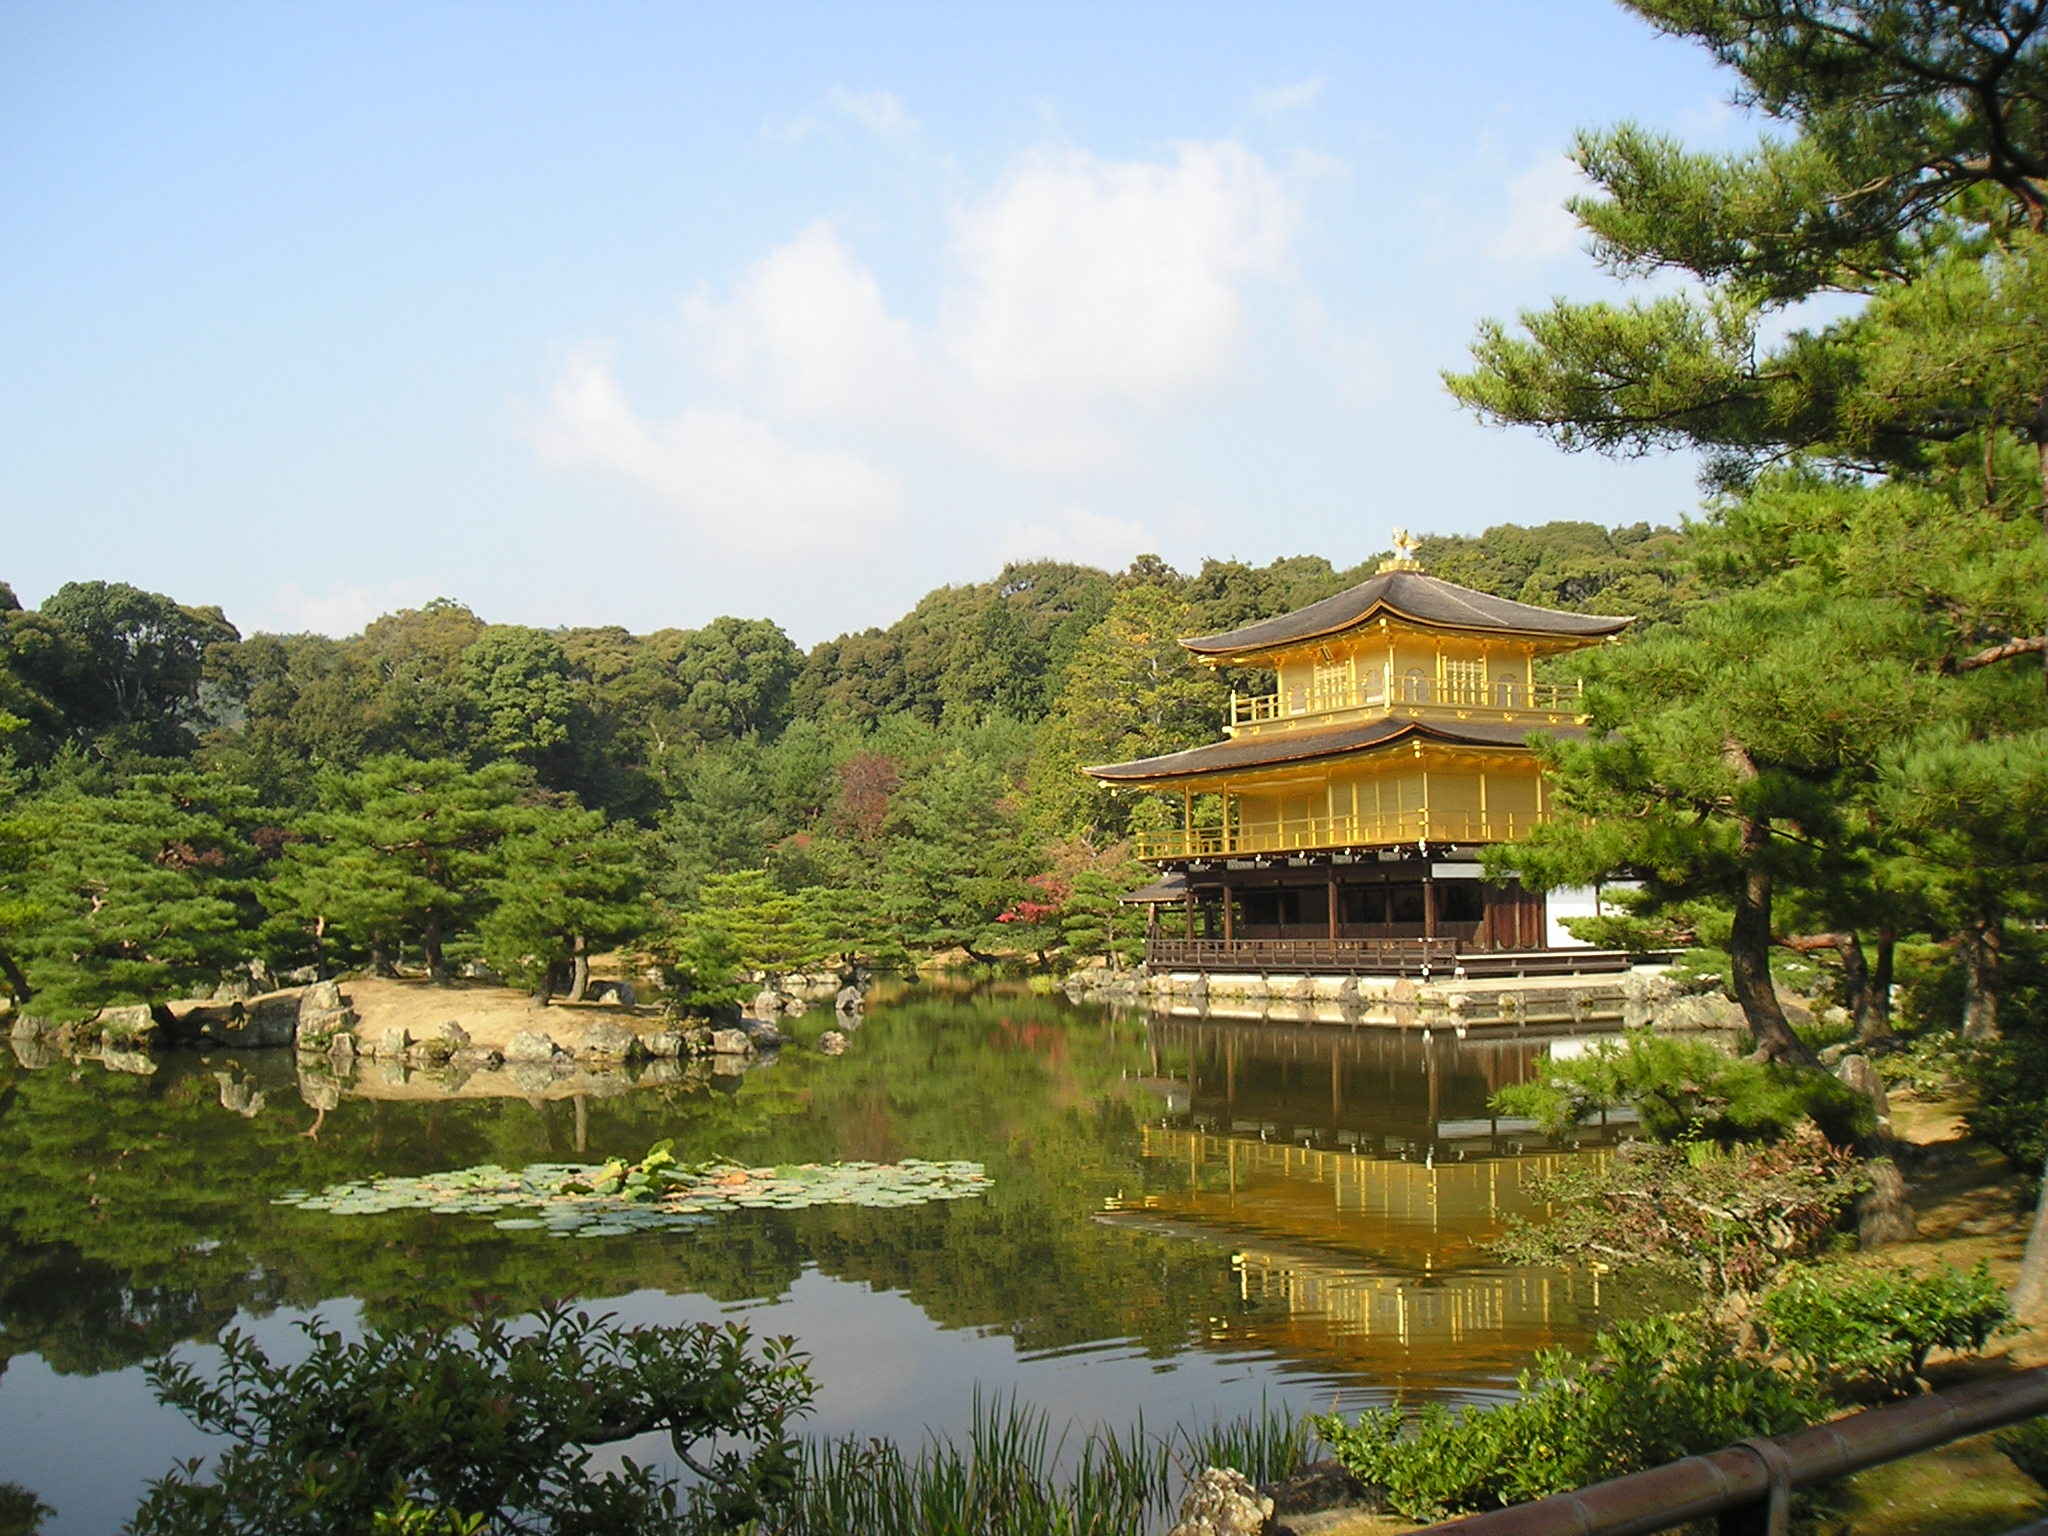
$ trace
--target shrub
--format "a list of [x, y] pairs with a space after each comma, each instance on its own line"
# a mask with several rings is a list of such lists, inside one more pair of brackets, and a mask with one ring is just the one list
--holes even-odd
[[1494, 1408], [1451, 1410], [1435, 1404], [1412, 1416], [1397, 1407], [1366, 1412], [1352, 1425], [1333, 1415], [1316, 1420], [1316, 1429], [1333, 1452], [1360, 1481], [1386, 1486], [1390, 1505], [1408, 1520], [1433, 1520], [1454, 1512], [1499, 1507], [1587, 1485], [1752, 1437], [1782, 1434], [1819, 1420], [1826, 1408], [1799, 1380], [1738, 1354], [1729, 1342], [1696, 1317], [1670, 1317], [1619, 1325], [1598, 1337], [1590, 1359], [1548, 1352], [1520, 1380], [1521, 1398]]
[[2029, 1420], [1994, 1435], [1994, 1443], [2014, 1464], [2020, 1471], [2042, 1487], [2048, 1490], [2048, 1415]]
[[1928, 1032], [1907, 1038], [1902, 1048], [1877, 1052], [1871, 1058], [1888, 1091], [1903, 1089], [1922, 1095], [1937, 1095], [1947, 1090], [1961, 1069], [1957, 1047], [1960, 1043], [1954, 1035], [1938, 1032]]
[[1759, 1309], [1772, 1342], [1842, 1388], [1900, 1396], [1913, 1391], [1931, 1349], [1978, 1350], [2011, 1319], [2004, 1294], [1982, 1263], [1967, 1275], [1948, 1266], [1926, 1276], [1900, 1271], [1865, 1270], [1848, 1273], [1797, 1272], [1762, 1298]]
[[[315, 1321], [302, 1325], [314, 1347], [299, 1365], [274, 1366], [245, 1335], [229, 1333], [217, 1377], [205, 1380], [185, 1363], [161, 1359], [148, 1368], [155, 1392], [201, 1428], [230, 1439], [206, 1480], [196, 1459], [153, 1484], [130, 1525], [137, 1536], [259, 1532], [269, 1536], [350, 1536], [369, 1530], [452, 1536], [478, 1531], [642, 1532], [729, 1528], [759, 1516], [791, 1492], [800, 1459], [787, 1423], [808, 1408], [810, 1386], [803, 1362], [782, 1339], [756, 1350], [738, 1325], [618, 1329], [583, 1315], [553, 1309], [521, 1333], [489, 1314], [464, 1329], [427, 1327], [380, 1330], [354, 1344]], [[674, 1486], [627, 1459], [620, 1471], [590, 1472], [588, 1448], [662, 1431], [699, 1480], [680, 1503]]]
[[1998, 1149], [2015, 1169], [2031, 1177], [2039, 1177], [2048, 1158], [2048, 1024], [2029, 1023], [2013, 1030], [2004, 1038], [1965, 1046], [1959, 1056], [1964, 1077], [1976, 1088], [1976, 1102], [1964, 1115], [1972, 1133]]
[[1693, 1274], [1710, 1296], [1756, 1290], [1780, 1267], [1814, 1249], [1868, 1182], [1854, 1158], [1808, 1137], [1769, 1146], [1723, 1151], [1708, 1143], [1680, 1147], [1631, 1142], [1599, 1169], [1573, 1169], [1531, 1182], [1532, 1193], [1556, 1208], [1551, 1220], [1539, 1226], [1514, 1218], [1493, 1250], [1514, 1263], [1586, 1262], [1612, 1267], [1641, 1267]]
[[1848, 1144], [1871, 1125], [1868, 1102], [1826, 1072], [1737, 1058], [1709, 1042], [1657, 1036], [1646, 1030], [1634, 1030], [1618, 1042], [1603, 1042], [1582, 1056], [1550, 1063], [1542, 1080], [1501, 1088], [1491, 1100], [1497, 1112], [1534, 1117], [1548, 1135], [1560, 1135], [1599, 1110], [1632, 1103], [1646, 1133], [1659, 1142], [1711, 1141], [1723, 1146], [1756, 1141], [1776, 1141], [1810, 1118], [1833, 1143]]
[[0, 1482], [0, 1536], [36, 1536], [41, 1531], [43, 1519], [56, 1512], [43, 1502], [30, 1490], [13, 1482]]

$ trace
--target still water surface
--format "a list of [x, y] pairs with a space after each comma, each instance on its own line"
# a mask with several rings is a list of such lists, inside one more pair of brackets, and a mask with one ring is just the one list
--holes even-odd
[[[150, 1398], [139, 1363], [173, 1347], [204, 1361], [207, 1341], [232, 1323], [284, 1354], [308, 1314], [347, 1326], [400, 1320], [415, 1308], [457, 1314], [486, 1294], [521, 1310], [572, 1297], [634, 1324], [742, 1319], [759, 1334], [794, 1334], [813, 1358], [816, 1432], [919, 1438], [965, 1421], [974, 1389], [1015, 1394], [1063, 1423], [1199, 1424], [1281, 1402], [1311, 1412], [1390, 1400], [1496, 1398], [1540, 1347], [1581, 1344], [1618, 1303], [1587, 1275], [1494, 1264], [1483, 1245], [1526, 1200], [1529, 1175], [1596, 1151], [1558, 1151], [1486, 1119], [1491, 1089], [1528, 1077], [1549, 1046], [1545, 1039], [1152, 1018], [1014, 993], [912, 990], [874, 1007], [842, 1058], [795, 1047], [739, 1078], [690, 1078], [567, 1097], [442, 1092], [421, 1076], [394, 1083], [372, 1066], [339, 1095], [299, 1082], [289, 1053], [161, 1056], [148, 1076], [68, 1060], [0, 1066], [0, 1472], [57, 1505], [56, 1534], [117, 1530], [149, 1479], [205, 1442]], [[577, 1241], [424, 1211], [345, 1217], [272, 1204], [279, 1192], [373, 1175], [637, 1155], [671, 1136], [683, 1160], [722, 1154], [750, 1164], [913, 1157], [981, 1160], [994, 1181], [987, 1197], [902, 1209], [737, 1210], [709, 1228]], [[831, 1024], [816, 1013], [793, 1023], [802, 1042]]]

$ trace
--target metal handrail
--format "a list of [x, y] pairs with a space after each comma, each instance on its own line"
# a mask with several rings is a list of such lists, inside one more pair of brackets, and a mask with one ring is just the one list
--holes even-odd
[[1421, 842], [1445, 844], [1506, 842], [1524, 837], [1548, 817], [1532, 811], [1450, 811], [1435, 808], [1429, 812], [1298, 816], [1236, 828], [1173, 828], [1137, 832], [1134, 851], [1139, 859], [1232, 856], [1242, 854], [1281, 853], [1352, 847], [1396, 846]]
[[1750, 1441], [1570, 1492], [1431, 1526], [1417, 1536], [1640, 1536], [1709, 1516], [1722, 1515], [1722, 1530], [1766, 1528], [1755, 1515], [1783, 1499], [1783, 1491], [1804, 1488], [2048, 1412], [2048, 1365], [1871, 1410], [1771, 1440]]
[[1381, 673], [1373, 670], [1356, 683], [1323, 688], [1299, 687], [1261, 695], [1230, 695], [1230, 725], [1235, 728], [1365, 709], [1395, 709], [1498, 710], [1509, 716], [1526, 713], [1543, 715], [1576, 714], [1583, 709], [1583, 681], [1573, 684], [1465, 683], [1447, 680], [1397, 678], [1390, 694], [1382, 686]]

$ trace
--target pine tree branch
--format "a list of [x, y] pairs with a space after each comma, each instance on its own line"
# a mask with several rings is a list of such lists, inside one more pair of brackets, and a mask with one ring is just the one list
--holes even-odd
[[1968, 656], [1957, 658], [1944, 658], [1939, 669], [1943, 674], [1956, 674], [1976, 670], [2008, 660], [2026, 656], [2048, 653], [2048, 635], [2037, 635], [2008, 641], [1986, 648]]

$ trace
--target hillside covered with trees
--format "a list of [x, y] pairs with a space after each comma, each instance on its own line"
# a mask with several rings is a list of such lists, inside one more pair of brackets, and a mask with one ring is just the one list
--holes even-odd
[[[1192, 666], [1176, 640], [1303, 606], [1370, 575], [1306, 556], [1259, 567], [1214, 560], [1185, 575], [1148, 556], [1121, 574], [1050, 562], [1010, 565], [994, 581], [935, 590], [896, 623], [798, 650], [772, 621], [729, 617], [640, 637], [615, 628], [548, 631], [490, 623], [452, 600], [384, 616], [353, 638], [240, 633], [224, 612], [116, 583], [76, 581], [29, 610], [0, 586], [0, 971], [18, 1006], [57, 1016], [168, 996], [257, 958], [273, 969], [422, 966], [437, 975], [472, 957], [538, 991], [575, 986], [580, 955], [619, 945], [646, 950], [702, 1001], [726, 995], [739, 969], [902, 964], [947, 953], [1039, 963], [1056, 952], [1101, 953], [1119, 941], [1116, 896], [1144, 877], [1124, 853], [1132, 804], [1110, 799], [1077, 767], [1214, 740], [1232, 688], [1270, 685]], [[1693, 580], [1678, 532], [1556, 524], [1424, 541], [1422, 556], [1447, 577], [1537, 602], [1675, 617]]]

